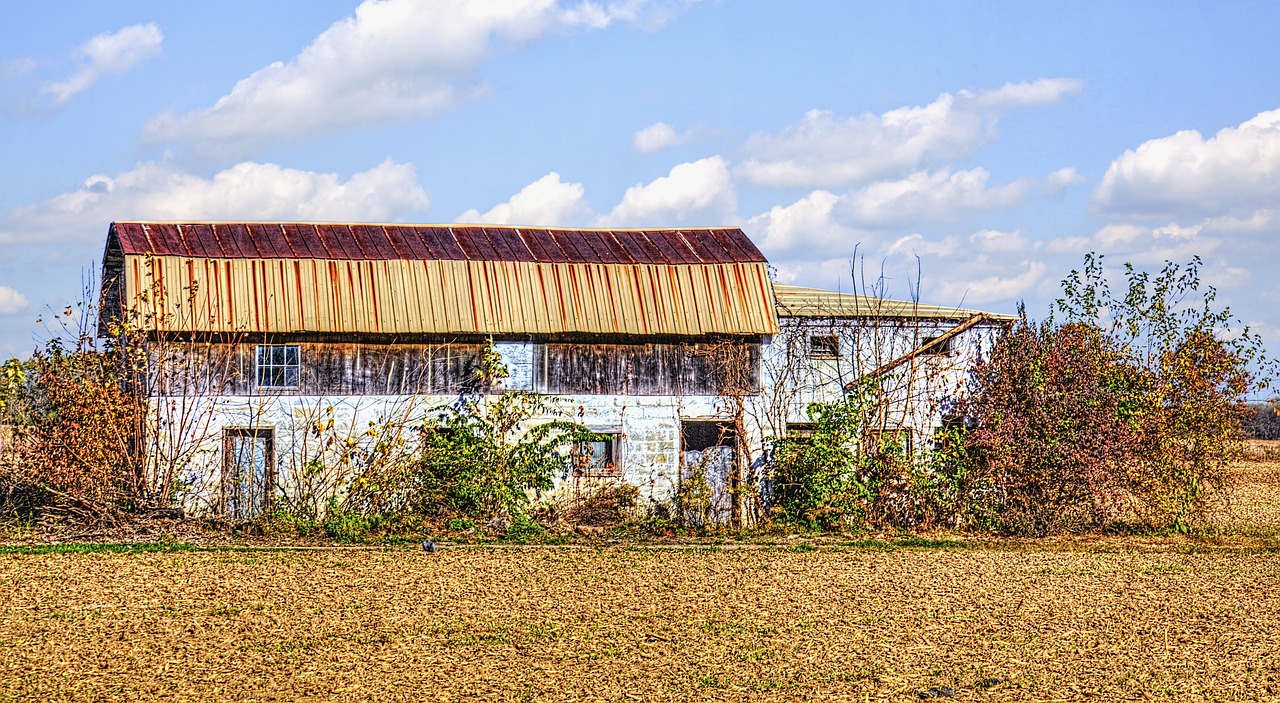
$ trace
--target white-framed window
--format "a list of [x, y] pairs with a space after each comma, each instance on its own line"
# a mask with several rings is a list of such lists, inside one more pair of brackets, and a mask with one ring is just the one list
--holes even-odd
[[811, 358], [833, 359], [839, 357], [840, 345], [840, 340], [838, 335], [819, 334], [809, 335], [808, 353]]
[[258, 345], [256, 349], [256, 385], [261, 388], [297, 388], [299, 384], [300, 356], [300, 347], [296, 345]]

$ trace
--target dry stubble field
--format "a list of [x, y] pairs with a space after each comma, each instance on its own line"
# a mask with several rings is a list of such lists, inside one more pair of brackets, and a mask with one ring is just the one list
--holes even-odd
[[458, 547], [432, 554], [406, 549], [267, 550], [121, 554], [9, 554], [0, 556], [0, 700], [93, 699], [297, 700], [911, 700], [951, 692], [956, 700], [1111, 699], [1258, 700], [1280, 695], [1280, 462], [1246, 464], [1233, 535], [1209, 539], [1099, 538], [916, 547], [824, 543], [811, 550], [780, 546], [649, 548], [638, 546], [515, 549]]

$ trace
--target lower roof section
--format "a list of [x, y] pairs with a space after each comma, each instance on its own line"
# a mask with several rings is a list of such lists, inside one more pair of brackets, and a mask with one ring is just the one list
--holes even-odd
[[[888, 318], [962, 320], [970, 318], [980, 311], [953, 307], [924, 304], [914, 301], [903, 301], [776, 283], [773, 288], [777, 306], [777, 314], [781, 317], [810, 318]], [[1004, 322], [1016, 320], [1016, 316], [1004, 314], [984, 313], [987, 319]]]

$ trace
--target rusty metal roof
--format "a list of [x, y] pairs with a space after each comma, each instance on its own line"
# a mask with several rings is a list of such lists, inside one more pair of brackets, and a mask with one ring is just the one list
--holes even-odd
[[[806, 317], [811, 318], [840, 317], [896, 318], [954, 320], [958, 321], [967, 319], [980, 312], [961, 308], [926, 304], [913, 301], [902, 301], [778, 283], [772, 285], [779, 317]], [[1003, 322], [1017, 320], [1016, 316], [1004, 314], [984, 313], [987, 319]]]
[[103, 284], [119, 286], [121, 309], [137, 311], [142, 328], [165, 332], [264, 333], [493, 334], [759, 335], [777, 332], [777, 317], [764, 257], [739, 229], [671, 230], [580, 230], [503, 227], [264, 223], [114, 223], [109, 233]]
[[416, 225], [311, 223], [115, 222], [111, 226], [124, 254], [234, 259], [427, 260], [504, 261], [561, 263], [638, 264], [691, 264], [765, 262], [765, 258], [747, 236], [738, 228], [694, 229], [577, 229], [476, 225]]

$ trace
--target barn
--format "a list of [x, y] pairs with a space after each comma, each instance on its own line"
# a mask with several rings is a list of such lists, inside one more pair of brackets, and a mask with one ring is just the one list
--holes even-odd
[[476, 392], [474, 372], [487, 348], [497, 352], [510, 374], [483, 392], [531, 391], [555, 397], [571, 416], [605, 438], [586, 449], [590, 459], [559, 479], [565, 491], [601, 481], [628, 481], [656, 504], [671, 499], [692, 461], [714, 465], [714, 519], [735, 519], [740, 508], [731, 489], [761, 466], [769, 437], [805, 431], [807, 403], [841, 396], [862, 377], [892, 378], [894, 390], [867, 427], [917, 447], [945, 420], [948, 398], [1011, 317], [773, 284], [764, 255], [738, 228], [618, 230], [499, 226], [220, 222], [115, 222], [109, 229], [103, 261], [102, 333], [126, 331], [149, 340], [148, 371], [140, 378], [154, 410], [145, 429], [148, 470], [173, 483], [186, 509], [240, 520], [257, 516], [278, 501], [320, 509], [390, 432], [402, 432], [463, 392]]

